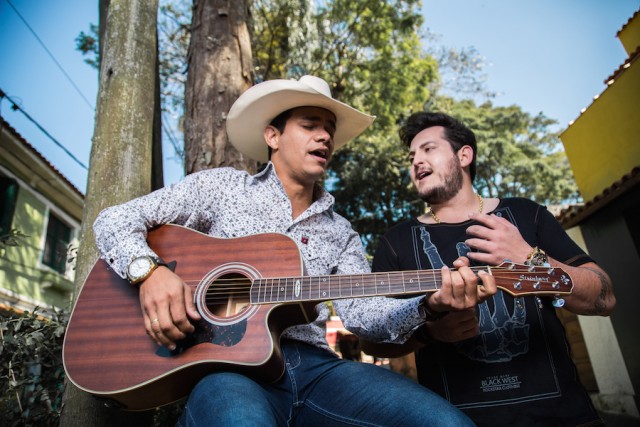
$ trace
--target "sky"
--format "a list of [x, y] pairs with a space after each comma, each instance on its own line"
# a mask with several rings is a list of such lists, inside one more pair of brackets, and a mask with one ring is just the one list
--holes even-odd
[[[605, 87], [604, 80], [623, 63], [627, 56], [616, 34], [640, 6], [640, 0], [422, 0], [426, 28], [439, 36], [439, 42], [444, 46], [458, 49], [474, 47], [484, 59], [487, 88], [497, 94], [493, 101], [497, 105], [518, 105], [531, 114], [540, 113], [559, 122], [559, 130], [564, 129]], [[82, 54], [75, 49], [75, 40], [81, 31], [88, 32], [90, 23], [98, 24], [98, 0], [0, 0], [0, 89], [59, 143], [62, 149], [19, 111], [11, 110], [12, 103], [5, 99], [0, 101], [0, 115], [81, 191], [85, 192], [91, 145], [98, 80], [98, 72], [85, 63]], [[165, 143], [165, 184], [176, 182], [182, 175], [182, 165], [176, 161], [170, 144]]]

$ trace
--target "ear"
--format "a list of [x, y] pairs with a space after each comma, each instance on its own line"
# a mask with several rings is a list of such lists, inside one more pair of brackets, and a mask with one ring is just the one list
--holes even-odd
[[271, 125], [265, 127], [263, 135], [266, 143], [272, 150], [276, 150], [278, 147], [280, 133], [278, 129]]
[[459, 149], [457, 153], [457, 155], [460, 161], [460, 163], [463, 168], [471, 165], [472, 161], [473, 161], [474, 153], [473, 149], [469, 146], [465, 145]]

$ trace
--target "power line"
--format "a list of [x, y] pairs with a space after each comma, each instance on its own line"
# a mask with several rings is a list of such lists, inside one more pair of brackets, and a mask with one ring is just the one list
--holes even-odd
[[81, 91], [68, 74], [54, 56], [49, 50], [44, 43], [24, 18], [15, 7], [10, 0], [7, 0], [7, 2], [30, 31], [47, 53], [57, 66], [74, 88], [81, 97], [92, 111], [95, 109], [92, 105]]
[[30, 121], [36, 126], [60, 148], [85, 170], [88, 170], [88, 167], [78, 159], [62, 144], [55, 138], [46, 130], [14, 101], [0, 88], [0, 102], [5, 97], [11, 104], [11, 108], [15, 111], [19, 111]]

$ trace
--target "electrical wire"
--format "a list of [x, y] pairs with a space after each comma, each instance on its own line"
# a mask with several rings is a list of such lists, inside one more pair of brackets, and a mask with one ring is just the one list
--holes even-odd
[[77, 158], [61, 143], [55, 138], [42, 126], [34, 119], [21, 107], [13, 100], [0, 88], [0, 102], [5, 97], [11, 104], [11, 108], [15, 111], [19, 111], [30, 121], [48, 137], [59, 147], [77, 163], [86, 170], [89, 168]]
[[85, 102], [88, 107], [93, 111], [94, 107], [88, 100], [75, 83], [50, 51], [28, 23], [26, 20], [19, 12], [10, 0], [7, 0], [7, 2], [30, 31], [47, 53], [54, 62], [70, 83], [77, 92]]

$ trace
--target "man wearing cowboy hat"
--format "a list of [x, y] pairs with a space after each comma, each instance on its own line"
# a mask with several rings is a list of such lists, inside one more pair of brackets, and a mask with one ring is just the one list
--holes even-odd
[[[227, 129], [230, 140], [242, 154], [267, 164], [264, 170], [254, 176], [231, 168], [218, 168], [191, 174], [181, 182], [102, 212], [94, 224], [96, 241], [102, 256], [120, 276], [140, 285], [140, 300], [147, 334], [159, 345], [174, 349], [177, 342], [195, 330], [192, 322], [201, 318], [194, 304], [191, 289], [159, 259], [146, 243], [146, 229], [165, 223], [179, 224], [216, 237], [230, 238], [268, 232], [285, 234], [296, 241], [308, 275], [368, 273], [369, 269], [359, 237], [352, 229], [348, 221], [333, 211], [333, 197], [318, 184], [334, 151], [361, 133], [373, 122], [374, 118], [332, 98], [328, 84], [317, 77], [305, 76], [297, 80], [272, 80], [255, 85], [239, 97], [228, 114]], [[276, 383], [264, 383], [236, 373], [220, 372], [205, 376], [192, 391], [181, 419], [181, 425], [428, 425], [451, 426], [472, 425], [465, 416], [442, 398], [401, 376], [376, 366], [339, 359], [327, 344], [325, 325], [329, 315], [328, 307], [323, 303], [316, 305], [317, 318], [311, 323], [290, 327], [282, 334], [281, 347], [286, 366], [285, 374]], [[350, 304], [346, 301], [334, 301], [338, 314]], [[157, 259], [147, 269], [139, 264]]]

